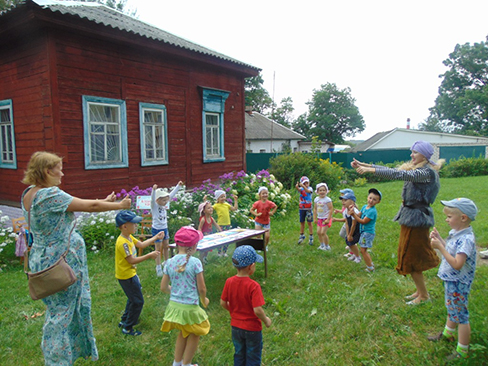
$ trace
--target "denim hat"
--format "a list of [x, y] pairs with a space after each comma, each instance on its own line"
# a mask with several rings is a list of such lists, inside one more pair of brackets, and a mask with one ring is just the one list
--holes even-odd
[[225, 191], [221, 190], [216, 190], [214, 195], [214, 199], [217, 200], [223, 195], [225, 194]]
[[354, 201], [355, 202], [356, 202], [356, 198], [354, 194], [355, 193], [346, 192], [344, 195], [339, 197], [339, 199], [343, 200], [347, 200], [350, 199]]
[[264, 261], [263, 257], [261, 255], [257, 254], [255, 250], [252, 246], [248, 245], [243, 245], [236, 248], [232, 256], [232, 260], [233, 264], [236, 268], [243, 268], [257, 262], [260, 263]]
[[478, 211], [477, 207], [473, 201], [467, 198], [456, 198], [454, 199], [449, 201], [445, 201], [441, 200], [441, 202], [444, 206], [452, 208], [456, 208], [460, 210], [463, 214], [467, 215], [471, 221], [475, 221], [476, 216], [478, 212]]
[[355, 192], [351, 189], [348, 188], [340, 190], [340, 193], [344, 194], [349, 193], [355, 194], [353, 193]]
[[434, 148], [433, 147], [430, 143], [425, 141], [419, 140], [419, 141], [414, 142], [410, 150], [415, 151], [423, 155], [428, 161], [430, 164], [435, 165], [437, 164], [431, 160], [431, 158], [434, 152]]
[[203, 237], [203, 233], [189, 226], [184, 226], [175, 233], [174, 238], [176, 245], [184, 247], [192, 247], [198, 243]]
[[382, 193], [378, 190], [374, 188], [370, 188], [372, 189], [369, 189], [368, 193], [372, 193], [379, 196], [381, 201], [382, 197]]
[[126, 223], [130, 222], [131, 223], [138, 223], [142, 221], [142, 217], [138, 216], [134, 213], [132, 211], [126, 210], [122, 210], [117, 214], [115, 219], [116, 223], [116, 226], [119, 227]]

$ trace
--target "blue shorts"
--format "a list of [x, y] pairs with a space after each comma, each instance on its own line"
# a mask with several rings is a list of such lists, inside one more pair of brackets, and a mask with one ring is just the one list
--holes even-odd
[[269, 230], [270, 228], [270, 224], [262, 224], [255, 221], [255, 225], [261, 227], [262, 229]]
[[469, 324], [468, 300], [468, 296], [470, 291], [471, 286], [458, 282], [444, 281], [445, 293], [445, 303], [447, 310], [449, 320], [457, 324]]
[[[164, 240], [169, 240], [169, 232], [167, 228], [165, 229], [159, 229], [151, 228], [152, 236], [154, 236], [158, 234], [158, 233], [162, 231], [166, 234], [165, 235], [163, 239]], [[162, 240], [156, 240], [157, 243], [162, 242]]]
[[313, 214], [311, 210], [299, 210], [299, 213], [300, 223], [305, 222], [305, 220], [310, 223], [313, 222]]
[[373, 244], [373, 241], [375, 237], [375, 235], [374, 233], [362, 232], [360, 236], [358, 244], [359, 244], [361, 248], [372, 248]]

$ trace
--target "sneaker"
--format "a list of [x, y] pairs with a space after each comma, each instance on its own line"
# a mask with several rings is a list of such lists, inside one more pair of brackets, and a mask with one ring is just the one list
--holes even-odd
[[320, 246], [316, 249], [323, 250], [325, 251], [326, 250], [326, 246], [324, 244], [320, 244]]
[[222, 256], [223, 257], [228, 257], [228, 254], [227, 253], [223, 253]]
[[298, 240], [298, 244], [301, 244], [305, 239], [305, 235], [301, 234], [300, 235]]
[[455, 340], [454, 336], [449, 337], [445, 337], [442, 331], [438, 333], [433, 335], [428, 336], [427, 339], [432, 342], [435, 342], [443, 340], [450, 342], [454, 342]]
[[371, 273], [373, 273], [375, 271], [375, 267], [373, 266], [369, 267], [366, 267], [365, 271]]
[[483, 251], [479, 252], [481, 258], [484, 259], [488, 259], [488, 250]]
[[312, 246], [313, 246], [313, 237], [309, 239], [309, 245]]
[[142, 334], [143, 333], [137, 330], [133, 329], [127, 330], [129, 329], [122, 328], [122, 333], [125, 335], [138, 336]]
[[344, 257], [348, 258], [349, 257], [354, 254], [350, 252], [349, 252], [345, 254], [344, 253]]
[[353, 261], [356, 263], [360, 263], [361, 261], [361, 257], [357, 256], [359, 257], [355, 257], [355, 259]]
[[157, 265], [156, 268], [157, 277], [161, 277], [163, 276], [163, 272], [162, 267], [161, 265]]
[[[461, 354], [456, 351], [450, 355], [446, 357], [446, 362], [449, 363], [452, 361], [459, 360], [457, 359], [461, 359], [464, 357]], [[465, 358], [467, 358], [466, 356]]]
[[330, 245], [325, 245], [325, 250], [327, 251], [331, 251], [331, 249]]
[[119, 328], [122, 328], [124, 324], [121, 320], [118, 325]]

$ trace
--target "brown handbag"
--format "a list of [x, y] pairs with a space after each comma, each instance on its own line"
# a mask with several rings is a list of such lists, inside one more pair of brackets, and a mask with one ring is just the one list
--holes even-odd
[[[70, 245], [70, 240], [73, 230], [76, 225], [76, 220], [69, 234], [67, 249], [56, 263], [45, 269], [36, 273], [28, 272], [28, 250], [26, 250], [24, 257], [24, 271], [28, 278], [29, 292], [32, 299], [35, 300], [41, 299], [66, 289], [78, 280], [73, 270], [66, 261], [66, 256], [68, 253]], [[30, 209], [29, 212], [29, 226], [31, 229], [30, 220]]]

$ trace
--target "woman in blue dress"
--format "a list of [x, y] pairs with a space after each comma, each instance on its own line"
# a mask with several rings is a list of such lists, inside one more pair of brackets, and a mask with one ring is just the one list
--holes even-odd
[[96, 347], [91, 318], [91, 301], [85, 243], [80, 234], [74, 230], [70, 233], [75, 223], [74, 211], [97, 212], [130, 208], [131, 200], [127, 197], [115, 203], [115, 193], [110, 194], [105, 200], [89, 200], [76, 198], [58, 188], [64, 175], [62, 171], [62, 158], [55, 154], [47, 152], [36, 152], [31, 157], [22, 182], [29, 185], [22, 195], [21, 201], [23, 212], [26, 218], [30, 216], [30, 228], [34, 238], [29, 257], [29, 266], [32, 272], [38, 272], [54, 264], [66, 250], [69, 238], [69, 252], [66, 259], [76, 274], [78, 280], [66, 290], [47, 297], [43, 300], [47, 307], [41, 345], [46, 365], [71, 365], [80, 357], [98, 360], [98, 352]]

